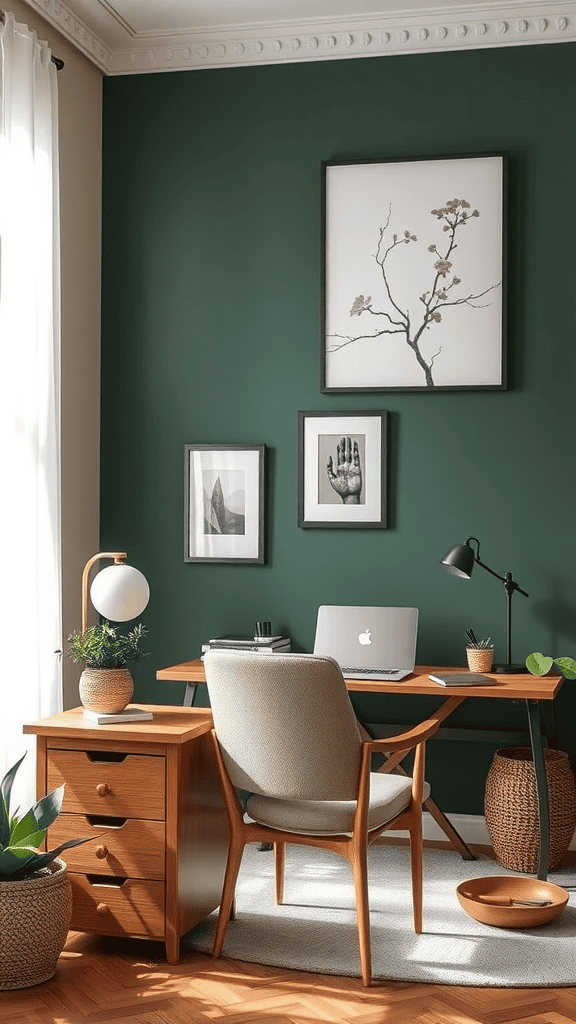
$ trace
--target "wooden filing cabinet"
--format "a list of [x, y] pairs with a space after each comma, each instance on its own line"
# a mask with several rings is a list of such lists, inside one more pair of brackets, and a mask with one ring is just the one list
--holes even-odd
[[211, 715], [208, 709], [148, 706], [153, 715], [152, 721], [101, 726], [88, 723], [81, 707], [23, 727], [25, 732], [37, 735], [37, 791], [39, 797], [65, 783], [62, 813], [47, 833], [50, 849], [73, 837], [93, 836], [92, 842], [64, 851], [73, 890], [72, 930], [140, 936], [164, 940], [168, 962], [178, 962], [180, 937], [219, 905], [228, 846], [228, 830], [211, 745]]

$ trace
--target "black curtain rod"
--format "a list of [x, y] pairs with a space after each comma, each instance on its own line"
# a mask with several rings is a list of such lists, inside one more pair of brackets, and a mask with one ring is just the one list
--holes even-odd
[[[63, 60], [51, 54], [51, 61], [55, 64], [58, 71], [62, 70], [64, 68], [65, 64]], [[0, 22], [3, 23], [5, 22], [5, 12], [2, 10], [0, 10]]]

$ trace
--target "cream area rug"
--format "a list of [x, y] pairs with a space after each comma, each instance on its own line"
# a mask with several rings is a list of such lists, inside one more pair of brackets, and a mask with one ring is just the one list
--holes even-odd
[[[557, 920], [541, 928], [525, 930], [493, 928], [476, 922], [460, 907], [455, 890], [459, 882], [478, 876], [514, 874], [486, 857], [473, 862], [463, 861], [457, 852], [447, 849], [424, 849], [424, 931], [420, 936], [413, 933], [408, 847], [404, 846], [373, 846], [369, 853], [369, 880], [373, 973], [375, 979], [475, 986], [516, 987], [576, 986], [576, 875], [574, 868], [554, 870], [549, 880], [570, 890], [570, 902]], [[309, 972], [360, 978], [360, 971], [351, 869], [346, 860], [334, 854], [312, 848], [287, 845], [284, 906], [274, 904], [273, 854], [253, 844], [246, 847], [236, 890], [237, 914], [228, 927], [222, 955], [234, 959]], [[217, 913], [213, 913], [181, 940], [189, 947], [206, 953], [211, 951]]]

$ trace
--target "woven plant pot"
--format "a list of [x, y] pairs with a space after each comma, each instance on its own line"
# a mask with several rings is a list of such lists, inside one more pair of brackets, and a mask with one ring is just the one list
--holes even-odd
[[72, 892], [66, 862], [58, 859], [41, 869], [35, 877], [18, 881], [0, 881], [0, 990], [26, 988], [45, 982], [54, 976], [59, 958], [69, 930], [72, 908]]
[[493, 648], [486, 649], [468, 648], [466, 650], [468, 665], [470, 671], [480, 673], [490, 672], [492, 668], [494, 651]]
[[[531, 750], [527, 748], [499, 749], [495, 754], [486, 779], [485, 798], [485, 820], [497, 859], [504, 867], [527, 873], [537, 872], [540, 835], [535, 769]], [[576, 824], [576, 784], [566, 752], [546, 749], [544, 753], [549, 802], [550, 835], [549, 840], [549, 862], [550, 870], [559, 867], [569, 847]]]
[[132, 698], [134, 688], [132, 676], [128, 668], [94, 668], [86, 667], [80, 676], [79, 691], [81, 703], [86, 709], [102, 713], [117, 713], [125, 708]]

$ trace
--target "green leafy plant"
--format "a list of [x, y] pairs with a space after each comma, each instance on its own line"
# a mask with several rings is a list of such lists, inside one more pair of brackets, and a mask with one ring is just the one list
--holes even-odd
[[529, 655], [526, 660], [526, 667], [530, 673], [539, 676], [544, 676], [549, 672], [553, 664], [557, 666], [564, 677], [568, 679], [576, 679], [576, 660], [569, 657], [554, 658], [546, 656], [539, 652], [536, 652]]
[[137, 662], [150, 653], [140, 650], [140, 643], [148, 633], [141, 623], [125, 635], [119, 634], [116, 627], [112, 627], [108, 621], [90, 627], [83, 633], [74, 631], [68, 639], [68, 653], [74, 662], [82, 663], [91, 668], [122, 668], [131, 662]]
[[42, 798], [22, 816], [18, 816], [18, 808], [11, 816], [10, 811], [11, 791], [15, 776], [25, 756], [25, 754], [6, 774], [0, 785], [0, 884], [5, 880], [15, 881], [32, 877], [41, 869], [58, 857], [63, 850], [86, 843], [95, 837], [70, 839], [55, 849], [47, 852], [37, 852], [44, 841], [47, 829], [59, 815], [62, 805], [64, 793], [64, 785]]
[[478, 639], [471, 628], [465, 632], [468, 648], [476, 650], [489, 650], [493, 649], [493, 644], [490, 637], [483, 639]]

